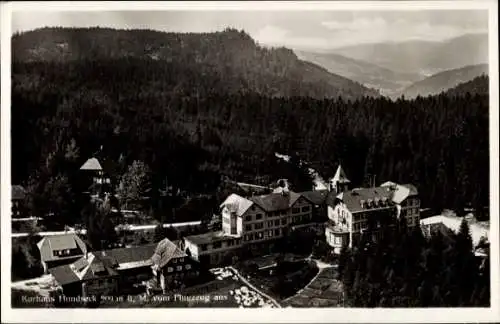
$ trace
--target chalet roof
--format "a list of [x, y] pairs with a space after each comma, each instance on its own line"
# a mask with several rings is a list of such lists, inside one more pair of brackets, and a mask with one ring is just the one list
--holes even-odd
[[158, 244], [151, 259], [152, 263], [157, 266], [161, 268], [168, 264], [171, 259], [176, 258], [185, 257], [188, 255], [180, 249], [178, 245], [166, 238], [161, 241]]
[[93, 253], [89, 253], [88, 255], [83, 257], [68, 265], [62, 265], [48, 270], [54, 277], [59, 284], [64, 285], [80, 281], [90, 280], [103, 277], [116, 276], [118, 275], [117, 271], [113, 269], [115, 266], [109, 259], [100, 257]]
[[102, 171], [102, 168], [100, 162], [96, 159], [98, 158], [90, 158], [84, 163], [80, 169], [81, 170], [100, 171]]
[[346, 206], [350, 212], [356, 212], [364, 209], [362, 206], [362, 202], [374, 201], [382, 199], [382, 200], [391, 201], [393, 193], [392, 191], [385, 187], [376, 187], [372, 188], [359, 188], [344, 192], [341, 198], [342, 201]]
[[231, 236], [226, 235], [221, 231], [217, 231], [219, 232], [209, 232], [197, 235], [194, 235], [186, 237], [185, 239], [197, 245], [206, 244], [212, 243], [220, 241], [225, 241], [234, 240], [235, 238]]
[[404, 184], [401, 186], [403, 186], [409, 189], [409, 196], [413, 196], [418, 195], [418, 191], [416, 187], [412, 184]]
[[88, 266], [84, 268], [81, 274], [80, 278], [83, 280], [88, 280], [97, 278], [102, 277], [118, 275], [118, 273], [112, 268], [117, 265], [108, 258], [103, 258], [93, 253], [89, 253], [87, 258]]
[[100, 251], [95, 253], [101, 258], [108, 258], [112, 263], [121, 264], [134, 262], [145, 261], [150, 259], [154, 255], [157, 245], [155, 244], [149, 244], [140, 246], [125, 248], [119, 248], [108, 250]]
[[40, 251], [41, 259], [43, 262], [49, 261], [60, 260], [70, 258], [74, 258], [76, 255], [68, 256], [54, 256], [53, 252], [57, 250], [75, 249], [79, 249], [77, 256], [85, 254], [87, 250], [86, 246], [82, 239], [77, 235], [73, 233], [69, 234], [57, 235], [50, 236], [46, 236], [40, 240], [37, 244]]
[[315, 205], [320, 205], [324, 204], [327, 198], [328, 194], [328, 190], [318, 190], [314, 191], [308, 191], [299, 193], [304, 197], [304, 198], [310, 202]]
[[80, 279], [76, 274], [70, 267], [70, 265], [60, 265], [62, 266], [55, 267], [48, 270], [50, 274], [52, 274], [57, 282], [61, 285], [65, 285], [76, 282], [80, 281]]
[[330, 181], [334, 182], [335, 184], [336, 182], [343, 183], [350, 183], [350, 181], [347, 177], [345, 173], [345, 172], [341, 166], [342, 165], [339, 165], [334, 176]]
[[221, 208], [225, 206], [232, 212], [236, 213], [239, 216], [241, 216], [252, 206], [253, 202], [236, 194], [231, 194], [231, 195], [227, 197], [225, 201], [220, 205]]
[[401, 204], [406, 199], [411, 196], [418, 195], [418, 192], [415, 186], [410, 184], [401, 185], [388, 181], [383, 184], [379, 187], [359, 188], [344, 192], [336, 196], [331, 193], [328, 196], [326, 201], [328, 205], [333, 206], [335, 205], [337, 200], [341, 200], [351, 212], [356, 212], [364, 209], [361, 204], [364, 202], [384, 200], [397, 204]]
[[21, 200], [25, 199], [26, 193], [25, 189], [22, 186], [18, 185], [12, 185], [11, 198], [13, 200]]
[[253, 201], [257, 205], [263, 209], [267, 212], [283, 210], [289, 209], [301, 196], [301, 195], [292, 191], [288, 191], [283, 193], [272, 193], [267, 195], [257, 196], [250, 197], [249, 200]]
[[[410, 196], [410, 189], [404, 186], [398, 185], [397, 185], [394, 187], [392, 199], [395, 203], [399, 204], [403, 201]], [[389, 189], [390, 190], [391, 189], [387, 188], [385, 189]]]

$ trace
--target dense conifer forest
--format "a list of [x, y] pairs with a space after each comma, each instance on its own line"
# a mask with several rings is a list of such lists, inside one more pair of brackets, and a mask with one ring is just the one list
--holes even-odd
[[[419, 188], [423, 206], [439, 208], [460, 208], [469, 203], [477, 208], [488, 205], [489, 174], [488, 169], [488, 95], [440, 96], [394, 101], [383, 98], [366, 97], [352, 102], [341, 98], [320, 100], [307, 97], [272, 98], [253, 93], [231, 92], [222, 83], [207, 77], [191, 75], [198, 70], [183, 66], [141, 59], [119, 59], [104, 61], [14, 63], [12, 93], [12, 182], [24, 184], [32, 182], [54, 187], [50, 191], [61, 191], [60, 204], [69, 204], [68, 192], [60, 187], [70, 186], [75, 172], [84, 161], [95, 153], [116, 163], [117, 174], [121, 175], [134, 160], [145, 161], [154, 176], [152, 183], [153, 192], [162, 188], [164, 179], [177, 188], [196, 193], [214, 193], [223, 175], [236, 180], [254, 183], [260, 176], [275, 180], [284, 172], [274, 157], [274, 152], [287, 153], [297, 152], [302, 159], [310, 162], [325, 177], [332, 176], [339, 161], [355, 185], [362, 185], [366, 174], [376, 174], [378, 182], [389, 180], [414, 184]], [[66, 208], [59, 206], [55, 210], [62, 213]]]
[[339, 263], [339, 278], [343, 282], [346, 293], [346, 305], [355, 307], [490, 307], [490, 269], [489, 258], [475, 258], [468, 224], [464, 219], [458, 233], [449, 232], [444, 234], [438, 230], [428, 239], [424, 238], [421, 231], [418, 227], [409, 232], [402, 218], [395, 231], [386, 228], [377, 244], [371, 244], [368, 236], [351, 250], [345, 247], [341, 252]]

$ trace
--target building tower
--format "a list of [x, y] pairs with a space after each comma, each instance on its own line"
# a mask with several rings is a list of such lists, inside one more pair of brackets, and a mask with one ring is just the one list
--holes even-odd
[[350, 180], [347, 178], [345, 173], [340, 164], [336, 171], [334, 177], [329, 180], [329, 191], [332, 191], [338, 194], [339, 193], [349, 190], [349, 188]]

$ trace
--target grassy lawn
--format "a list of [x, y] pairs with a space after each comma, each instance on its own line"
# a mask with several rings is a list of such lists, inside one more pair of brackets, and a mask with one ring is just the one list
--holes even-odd
[[289, 306], [294, 307], [342, 307], [342, 287], [340, 283], [336, 278], [336, 270], [332, 268], [323, 269], [323, 270], [310, 285], [298, 294], [284, 301], [281, 305], [285, 307]]

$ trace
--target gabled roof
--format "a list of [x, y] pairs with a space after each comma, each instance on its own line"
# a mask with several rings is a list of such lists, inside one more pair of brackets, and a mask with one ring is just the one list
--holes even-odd
[[178, 245], [166, 238], [159, 242], [153, 255], [151, 258], [152, 263], [157, 267], [161, 268], [168, 264], [171, 259], [176, 258], [185, 257], [188, 255], [183, 251], [181, 250]]
[[410, 189], [404, 186], [398, 185], [396, 185], [395, 189], [394, 187], [392, 199], [395, 203], [399, 204], [407, 198], [409, 197], [410, 193]]
[[57, 235], [50, 236], [46, 236], [39, 241], [37, 245], [40, 250], [41, 260], [45, 262], [70, 258], [74, 258], [76, 255], [68, 256], [54, 256], [53, 252], [57, 250], [79, 249], [79, 252], [76, 256], [85, 254], [87, 250], [86, 246], [82, 239], [77, 235], [73, 233], [69, 234]]
[[11, 198], [13, 200], [21, 200], [25, 199], [26, 193], [25, 189], [22, 186], [18, 185], [12, 185]]
[[350, 183], [350, 181], [347, 177], [341, 165], [339, 165], [334, 176], [330, 181], [336, 183], [336, 182], [343, 183]]
[[48, 270], [54, 277], [59, 284], [64, 285], [75, 282], [95, 279], [97, 278], [113, 276], [117, 276], [118, 274], [116, 270], [114, 270], [115, 265], [108, 259], [100, 257], [93, 253], [88, 253], [87, 255], [68, 265], [62, 265]]
[[250, 200], [242, 197], [236, 194], [231, 194], [231, 195], [227, 197], [225, 201], [220, 205], [221, 209], [223, 207], [227, 207], [230, 211], [235, 213], [239, 216], [241, 216], [252, 206], [253, 202]]
[[318, 190], [314, 191], [308, 191], [299, 193], [304, 197], [304, 198], [310, 202], [315, 205], [320, 205], [324, 204], [327, 198], [328, 194], [328, 190]]
[[249, 200], [253, 201], [257, 205], [267, 212], [283, 210], [289, 209], [301, 196], [301, 195], [292, 191], [281, 193], [272, 193], [267, 195], [257, 196], [250, 197]]
[[346, 206], [350, 212], [355, 212], [363, 210], [362, 201], [366, 202], [373, 201], [381, 199], [385, 199], [386, 201], [390, 201], [392, 196], [392, 191], [386, 190], [389, 188], [381, 187], [377, 187], [373, 188], [359, 188], [344, 192], [342, 196], [337, 198], [341, 199]]
[[120, 248], [95, 252], [100, 258], [106, 258], [115, 264], [121, 264], [134, 262], [145, 261], [150, 259], [154, 255], [157, 245], [155, 244], [149, 244], [140, 246], [125, 248]]
[[93, 253], [89, 253], [86, 259], [85, 256], [83, 259], [87, 261], [87, 263], [81, 272], [77, 272], [77, 274], [81, 280], [88, 280], [97, 278], [102, 277], [118, 275], [118, 273], [112, 268], [117, 265], [109, 259], [100, 257]]
[[62, 265], [48, 270], [50, 274], [52, 274], [55, 279], [60, 285], [64, 285], [80, 281], [80, 279], [76, 274], [70, 267], [70, 265]]
[[413, 195], [417, 195], [418, 193], [416, 188], [412, 185], [401, 185], [390, 182], [386, 182], [381, 187], [359, 188], [344, 192], [333, 198], [331, 193], [327, 199], [327, 204], [333, 206], [335, 205], [336, 199], [341, 200], [351, 212], [356, 212], [364, 209], [361, 204], [363, 202], [385, 200], [397, 204], [401, 204], [404, 200]]
[[409, 189], [409, 196], [413, 196], [418, 195], [418, 191], [416, 187], [412, 184], [404, 184], [401, 186], [403, 186]]
[[81, 170], [101, 171], [102, 171], [102, 169], [101, 165], [97, 159], [98, 158], [90, 158], [84, 163], [80, 169]]

